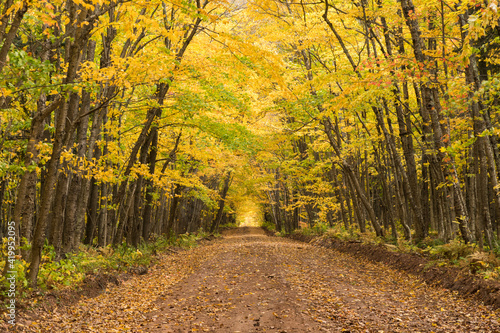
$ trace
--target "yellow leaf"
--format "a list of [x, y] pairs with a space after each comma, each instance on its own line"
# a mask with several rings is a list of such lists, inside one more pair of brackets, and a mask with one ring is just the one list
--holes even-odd
[[8, 89], [2, 88], [0, 90], [0, 95], [4, 97], [6, 97], [12, 94], [12, 91]]

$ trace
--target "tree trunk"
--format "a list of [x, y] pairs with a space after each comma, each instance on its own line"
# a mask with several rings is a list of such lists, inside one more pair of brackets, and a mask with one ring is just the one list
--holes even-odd
[[[449, 172], [451, 173], [453, 190], [459, 214], [458, 219], [460, 229], [462, 237], [467, 244], [471, 241], [471, 236], [468, 224], [468, 215], [455, 166], [452, 158], [445, 156], [442, 150], [445, 146], [442, 141], [443, 135], [441, 118], [439, 113], [441, 109], [440, 102], [438, 97], [439, 93], [438, 89], [435, 84], [421, 82], [421, 91], [422, 105], [421, 110], [424, 122], [429, 122], [432, 126], [434, 145], [441, 166], [449, 168]], [[424, 69], [426, 69], [427, 56], [425, 54], [425, 46], [420, 29], [419, 23], [415, 17], [415, 8], [412, 0], [401, 0], [401, 5], [404, 17], [412, 37], [414, 54], [418, 63], [422, 64]], [[454, 204], [448, 200], [448, 208]], [[444, 184], [445, 176], [439, 180]]]
[[175, 184], [174, 186], [169, 212], [167, 225], [165, 233], [169, 234], [173, 231], [175, 219], [176, 219], [177, 209], [180, 200], [180, 196], [182, 189], [182, 185], [178, 184]]
[[6, 28], [9, 15], [5, 13], [9, 8], [8, 3], [5, 4], [4, 12], [2, 15], [2, 34], [0, 34], [0, 43], [2, 46], [0, 49], [0, 73], [2, 72], [7, 62], [8, 53], [20, 27], [22, 21], [24, 16], [28, 10], [28, 1], [23, 1], [23, 6], [13, 15], [13, 19], [8, 32], [6, 33]]
[[[144, 205], [143, 220], [143, 227], [142, 238], [147, 241], [149, 239], [151, 231], [151, 222], [153, 199], [154, 187], [153, 181], [147, 180], [145, 185], [146, 189], [146, 193]], [[158, 131], [157, 127], [153, 127], [150, 135], [152, 136], [151, 141], [151, 145], [147, 163], [149, 164], [149, 171], [152, 176], [155, 172], [158, 144]]]
[[322, 120], [324, 128], [324, 130], [328, 137], [330, 144], [334, 150], [337, 156], [340, 161], [341, 166], [350, 179], [351, 183], [368, 214], [370, 220], [375, 230], [377, 236], [384, 236], [384, 232], [380, 225], [373, 208], [364, 189], [361, 186], [353, 170], [353, 167], [343, 158], [341, 154], [340, 149], [335, 142], [332, 132], [333, 132], [333, 127], [329, 118], [326, 117]]
[[215, 218], [210, 229], [210, 232], [215, 232], [219, 227], [221, 220], [225, 204], [225, 200], [232, 180], [232, 173], [230, 170], [225, 177], [222, 190], [220, 194], [220, 197], [218, 210]]

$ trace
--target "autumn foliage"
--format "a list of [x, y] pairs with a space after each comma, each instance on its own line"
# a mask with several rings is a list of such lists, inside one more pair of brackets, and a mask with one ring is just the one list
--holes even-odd
[[0, 236], [5, 236], [8, 221], [15, 221], [20, 259], [28, 264], [28, 278], [35, 286], [44, 248], [51, 245], [58, 260], [77, 250], [81, 243], [98, 247], [125, 244], [136, 246], [160, 235], [176, 235], [201, 229], [215, 231], [222, 225], [235, 222], [235, 212], [247, 209], [249, 199], [262, 205], [264, 218], [279, 231], [290, 232], [305, 223], [311, 226], [325, 224], [376, 232], [377, 236], [422, 241], [432, 235], [446, 242], [459, 236], [464, 242], [495, 250], [500, 229], [499, 136], [500, 44], [498, 1], [379, 0], [375, 1], [275, 1], [175, 0], [171, 1], [43, 0], [7, 0], [0, 3]]

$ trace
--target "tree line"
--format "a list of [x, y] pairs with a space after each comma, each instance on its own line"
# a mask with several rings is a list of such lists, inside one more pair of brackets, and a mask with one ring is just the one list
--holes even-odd
[[[236, 115], [247, 107], [241, 97], [210, 82], [210, 78], [196, 66], [196, 59], [185, 59], [190, 47], [199, 48], [195, 39], [209, 40], [211, 26], [228, 11], [220, 3], [205, 1], [57, 1], [25, 1], [9, 0], [1, 3], [0, 61], [1, 155], [0, 178], [1, 236], [6, 235], [7, 222], [15, 220], [21, 257], [29, 264], [29, 279], [35, 285], [44, 246], [53, 246], [58, 258], [78, 249], [80, 243], [103, 247], [124, 242], [134, 246], [159, 234], [173, 235], [205, 229], [215, 231], [220, 225], [234, 221], [233, 211], [226, 199], [235, 163], [225, 155], [232, 154], [226, 143], [228, 132], [240, 132], [231, 122], [224, 128], [203, 113], [209, 103], [213, 109], [231, 108]], [[197, 80], [197, 91], [189, 91], [192, 77]]]
[[498, 147], [499, 33], [499, 19], [496, 1], [354, 1], [342, 2], [327, 0], [316, 2], [273, 1], [255, 4], [254, 9], [292, 37], [279, 38], [279, 51], [286, 55], [288, 62], [282, 70], [295, 73], [287, 88], [294, 95], [276, 102], [275, 112], [283, 124], [282, 134], [290, 138], [287, 144], [278, 145], [273, 153], [274, 167], [269, 171], [273, 176], [266, 189], [268, 199], [266, 219], [287, 232], [297, 228], [300, 220], [313, 226], [317, 222], [356, 228], [363, 232], [369, 228], [379, 236], [397, 238], [401, 236], [419, 242], [436, 233], [434, 237], [446, 242], [458, 236], [466, 243], [476, 242], [480, 247], [496, 248], [500, 226], [500, 189], [498, 181], [499, 151]]
[[43, 249], [51, 245], [60, 259], [83, 243], [97, 247], [126, 243], [133, 246], [161, 234], [172, 235], [204, 229], [215, 232], [221, 225], [234, 222], [238, 205], [256, 209], [246, 198], [255, 198], [263, 208], [263, 217], [280, 231], [290, 232], [305, 224], [339, 226], [388, 238], [420, 242], [432, 237], [446, 242], [455, 238], [492, 250], [498, 247], [500, 204], [498, 127], [500, 77], [499, 56], [500, 24], [496, 0], [444, 1], [410, 0], [312, 1], [264, 0], [231, 3], [223, 0], [130, 1], [126, 0], [6, 0], [0, 6], [0, 237], [5, 235], [8, 221], [15, 221], [21, 258], [29, 263], [29, 279], [35, 285]]

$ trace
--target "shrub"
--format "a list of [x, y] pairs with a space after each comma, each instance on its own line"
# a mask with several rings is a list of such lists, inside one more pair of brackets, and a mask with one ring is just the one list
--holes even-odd
[[460, 259], [466, 257], [476, 251], [474, 245], [465, 244], [463, 241], [455, 239], [446, 244], [442, 245], [438, 245], [433, 247], [429, 247], [425, 252], [429, 254], [431, 258], [436, 259], [446, 259], [451, 261]]

